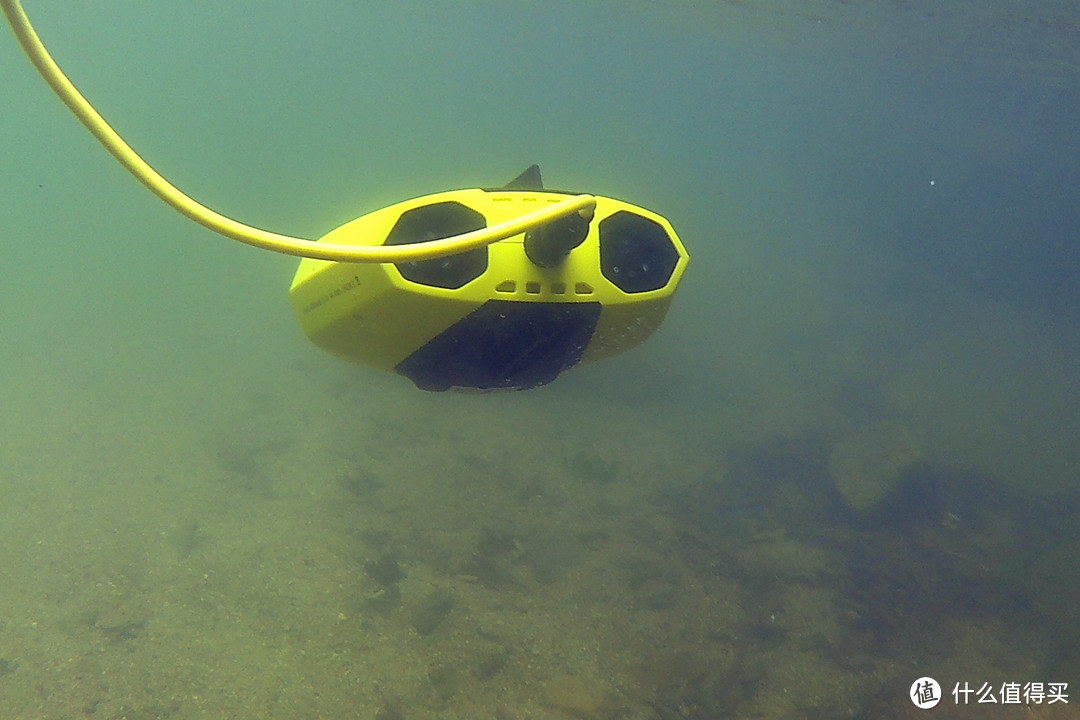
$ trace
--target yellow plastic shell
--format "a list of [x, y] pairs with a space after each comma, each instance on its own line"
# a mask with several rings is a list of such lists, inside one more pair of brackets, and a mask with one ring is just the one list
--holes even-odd
[[[541, 268], [529, 261], [523, 249], [524, 232], [488, 246], [488, 267], [481, 276], [459, 288], [449, 289], [415, 283], [404, 278], [394, 265], [355, 265], [309, 259], [302, 260], [291, 284], [290, 297], [303, 331], [314, 344], [343, 359], [390, 371], [415, 350], [489, 300], [567, 303], [601, 303], [600, 319], [581, 363], [599, 360], [632, 347], [646, 338], [661, 324], [687, 262], [687, 254], [668, 220], [652, 212], [614, 199], [597, 196], [595, 214], [586, 239], [556, 268]], [[628, 211], [658, 223], [668, 235], [679, 257], [668, 283], [658, 290], [627, 294], [602, 274], [599, 259], [598, 224], [618, 211]], [[554, 192], [467, 189], [430, 195], [387, 207], [346, 223], [319, 240], [340, 245], [380, 245], [404, 211], [441, 202], [456, 202], [480, 213], [492, 225], [534, 212], [538, 207], [552, 206], [573, 196]]]

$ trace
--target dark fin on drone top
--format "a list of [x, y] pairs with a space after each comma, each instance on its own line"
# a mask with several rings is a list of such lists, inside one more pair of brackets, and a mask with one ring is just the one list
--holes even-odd
[[511, 181], [500, 189], [507, 190], [542, 191], [544, 190], [540, 169], [538, 164], [533, 164]]

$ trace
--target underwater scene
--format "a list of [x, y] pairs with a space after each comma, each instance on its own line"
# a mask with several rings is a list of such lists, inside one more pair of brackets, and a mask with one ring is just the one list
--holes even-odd
[[546, 185], [632, 202], [669, 220], [691, 258], [661, 326], [643, 344], [523, 392], [430, 392], [393, 373], [339, 360], [306, 340], [288, 297], [298, 259], [255, 249], [209, 232], [160, 202], [106, 153], [46, 86], [7, 29], [0, 30], [0, 711], [2, 720], [629, 720], [1080, 719], [1080, 6], [1070, 0], [822, 0], [266, 3], [24, 0], [25, 10], [62, 69], [122, 136], [172, 183], [218, 212], [261, 228], [313, 240], [360, 215], [446, 189], [501, 187], [537, 162]]

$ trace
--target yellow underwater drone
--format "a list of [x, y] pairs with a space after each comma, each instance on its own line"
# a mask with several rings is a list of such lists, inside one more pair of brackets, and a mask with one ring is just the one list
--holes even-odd
[[660, 325], [689, 257], [669, 222], [655, 213], [615, 199], [544, 189], [539, 168], [535, 164], [502, 188], [456, 190], [413, 199], [364, 215], [313, 241], [270, 233], [229, 219], [192, 200], [157, 173], [124, 142], [61, 72], [41, 42], [17, 0], [0, 0], [0, 5], [26, 53], [53, 90], [114, 157], [154, 193], [178, 211], [217, 233], [262, 248], [302, 257], [290, 289], [290, 297], [304, 332], [313, 343], [344, 359], [405, 375], [422, 389], [523, 389], [545, 384], [573, 365], [606, 358], [640, 343]]

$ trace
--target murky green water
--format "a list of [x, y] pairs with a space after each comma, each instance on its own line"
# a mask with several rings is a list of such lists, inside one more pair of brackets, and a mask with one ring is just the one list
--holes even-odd
[[[4, 266], [0, 297], [0, 716], [7, 718], [528, 718], [641, 719], [898, 717], [915, 710], [906, 696], [916, 677], [935, 676], [953, 713], [955, 684], [1080, 683], [1075, 596], [1080, 585], [1078, 317], [1080, 17], [1070, 3], [581, 3], [260, 4], [106, 2], [83, 5], [27, 0], [26, 10], [67, 74], [147, 160], [192, 196], [246, 223], [310, 237], [397, 200], [451, 188], [498, 185], [538, 161], [550, 186], [583, 189], [641, 204], [670, 218], [693, 258], [664, 327], [642, 347], [524, 394], [425, 395], [403, 379], [344, 364], [306, 344], [285, 297], [295, 263], [213, 236], [166, 208], [118, 167], [49, 93], [9, 37], [0, 37], [0, 244]], [[1006, 717], [1066, 717], [1071, 703], [997, 705]]]

